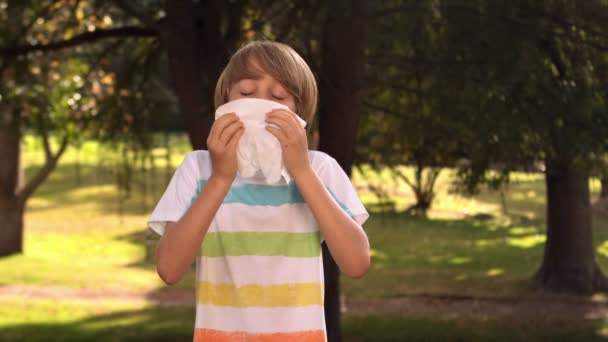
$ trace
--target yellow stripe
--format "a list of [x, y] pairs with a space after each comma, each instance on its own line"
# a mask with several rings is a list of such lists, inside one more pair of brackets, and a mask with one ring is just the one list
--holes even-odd
[[205, 281], [198, 284], [197, 298], [199, 304], [208, 304], [222, 306], [245, 307], [273, 307], [294, 306], [323, 305], [323, 290], [320, 283], [301, 283], [272, 285], [264, 286], [252, 284], [250, 285], [236, 286], [228, 284], [215, 284]]

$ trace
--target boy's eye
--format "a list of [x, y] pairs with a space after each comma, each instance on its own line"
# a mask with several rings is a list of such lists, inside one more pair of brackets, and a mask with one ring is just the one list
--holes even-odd
[[284, 100], [285, 98], [286, 97], [282, 97], [273, 95], [274, 98], [278, 100]]
[[253, 94], [253, 92], [241, 92], [239, 93], [243, 96], [248, 96]]

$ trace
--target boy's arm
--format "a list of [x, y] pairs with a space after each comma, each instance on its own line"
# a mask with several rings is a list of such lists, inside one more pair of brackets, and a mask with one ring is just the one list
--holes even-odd
[[317, 221], [331, 254], [340, 268], [347, 276], [355, 278], [361, 277], [366, 274], [370, 266], [370, 248], [368, 239], [361, 226], [350, 217], [336, 202], [331, 196], [314, 170], [310, 167], [301, 170], [293, 176], [299, 189]]
[[366, 235], [361, 226], [354, 221], [336, 202], [328, 192], [316, 173], [312, 168], [308, 159], [308, 149], [306, 133], [296, 120], [293, 113], [283, 110], [275, 110], [267, 114], [267, 123], [276, 125], [276, 127], [270, 125], [265, 128], [280, 140], [282, 146], [283, 158], [289, 172], [294, 178], [297, 186], [316, 219], [330, 251], [337, 264], [344, 273], [351, 277], [361, 277], [368, 271], [370, 264], [369, 242]]
[[156, 252], [157, 270], [159, 275], [164, 282], [171, 285], [176, 283], [182, 278], [197, 255], [202, 241], [207, 231], [210, 224], [230, 187], [231, 183], [215, 177], [211, 176], [190, 208], [177, 223], [172, 222], [168, 222], [164, 234], [161, 238]]
[[212, 163], [212, 172], [200, 193], [192, 205], [177, 223], [168, 222], [164, 233], [159, 242], [156, 253], [157, 271], [162, 280], [168, 284], [174, 284], [182, 278], [196, 257], [203, 239], [211, 222], [229, 190], [231, 184], [236, 176], [237, 169], [236, 150], [240, 138], [244, 131], [244, 127], [236, 115], [232, 113], [223, 116], [214, 123], [210, 131], [207, 143]]

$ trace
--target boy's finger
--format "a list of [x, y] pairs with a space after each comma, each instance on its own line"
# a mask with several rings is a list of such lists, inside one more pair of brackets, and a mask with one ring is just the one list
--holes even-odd
[[218, 138], [218, 140], [224, 143], [227, 143], [236, 131], [240, 128], [244, 126], [242, 122], [238, 121], [236, 121], [231, 123], [226, 127], [224, 129], [220, 134]]
[[282, 146], [287, 146], [288, 144], [288, 139], [284, 132], [281, 130], [275, 127], [270, 126], [266, 126], [266, 130], [270, 132], [272, 134], [278, 139]]
[[290, 134], [296, 132], [302, 128], [303, 128], [301, 124], [299, 122], [295, 114], [291, 112], [283, 110], [277, 110], [275, 111], [267, 114], [267, 118], [274, 119], [274, 118], [284, 120], [285, 123], [292, 129]]
[[269, 112], [269, 115], [274, 116], [282, 117], [295, 124], [300, 125], [296, 117], [298, 115], [290, 111], [282, 109], [276, 109]]
[[292, 136], [292, 135], [294, 131], [293, 123], [289, 122], [286, 118], [278, 116], [271, 116], [269, 115], [266, 120], [267, 125], [268, 124], [272, 124], [277, 126], [288, 136]]
[[227, 144], [227, 147], [229, 151], [234, 151], [236, 148], [241, 137], [244, 133], [245, 132], [245, 128], [243, 127], [239, 127], [237, 131], [231, 136]]
[[244, 129], [244, 126], [242, 124], [240, 125], [235, 124], [225, 129], [226, 134], [222, 138], [222, 140], [220, 140], [223, 145], [227, 146], [232, 139], [235, 134], [241, 129]]
[[210, 131], [209, 138], [210, 139], [218, 139], [220, 136], [225, 127], [231, 123], [236, 121], [240, 119], [239, 118], [235, 113], [230, 113], [223, 115], [214, 122]]

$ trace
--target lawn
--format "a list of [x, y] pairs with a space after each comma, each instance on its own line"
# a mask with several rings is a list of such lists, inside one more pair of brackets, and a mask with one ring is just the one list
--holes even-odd
[[[91, 302], [40, 300], [25, 302], [19, 298], [0, 299], [0, 340], [37, 342], [48, 341], [106, 341], [110, 342], [131, 341], [187, 341], [191, 339], [192, 323], [194, 319], [193, 306], [155, 306], [118, 302], [89, 303]], [[478, 321], [444, 320], [426, 316], [405, 317], [393, 315], [347, 315], [343, 322], [343, 339], [348, 342], [429, 341], [590, 341], [599, 341], [605, 338], [606, 324], [600, 320], [591, 320], [575, 324], [545, 325], [489, 320]]]
[[[1, 284], [47, 287], [62, 287], [143, 293], [152, 293], [166, 288], [158, 278], [152, 261], [156, 237], [145, 230], [145, 222], [176, 167], [188, 150], [187, 139], [172, 136], [170, 159], [165, 149], [158, 148], [153, 151], [154, 162], [141, 163], [132, 169], [129, 191], [117, 189], [116, 182], [126, 178], [120, 155], [96, 142], [86, 142], [79, 149], [69, 148], [56, 170], [27, 204], [25, 254], [0, 259]], [[528, 282], [540, 263], [544, 239], [544, 180], [539, 174], [516, 174], [507, 192], [507, 214], [502, 213], [499, 193], [485, 190], [475, 197], [463, 197], [450, 191], [450, 171], [445, 171], [439, 179], [437, 200], [427, 219], [409, 217], [403, 214], [375, 212], [365, 226], [372, 248], [372, 269], [366, 277], [356, 280], [343, 278], [343, 292], [348, 297], [389, 298], [411, 295], [469, 296], [483, 298], [510, 298], [533, 295]], [[31, 300], [24, 302], [18, 298], [0, 297], [0, 340], [101, 340], [172, 340], [189, 339], [194, 314], [191, 307], [160, 307], [148, 304], [116, 301], [82, 302], [75, 300]], [[523, 340], [527, 336], [543, 338], [579, 337], [586, 341], [605, 329], [603, 321], [589, 321], [575, 325], [535, 326], [511, 322], [477, 321], [469, 322], [439, 320], [433, 317], [404, 317], [385, 315], [362, 316], [347, 314], [344, 323], [346, 341], [389, 341], [425, 339], [442, 340], [445, 336], [458, 337], [462, 340], [485, 339]], [[414, 199], [404, 184], [396, 182], [385, 172], [366, 177], [355, 171], [353, 180], [367, 206], [373, 208], [378, 198], [365, 190], [367, 182], [390, 184], [398, 208], [404, 208]], [[595, 216], [594, 229], [598, 263], [608, 271], [608, 220]], [[41, 163], [42, 153], [36, 141], [29, 138], [24, 143], [25, 174], [30, 177]], [[192, 273], [176, 286], [192, 289], [193, 278]], [[492, 214], [495, 219], [478, 221], [471, 216], [478, 213]], [[592, 190], [597, 193], [598, 183], [592, 182]]]

